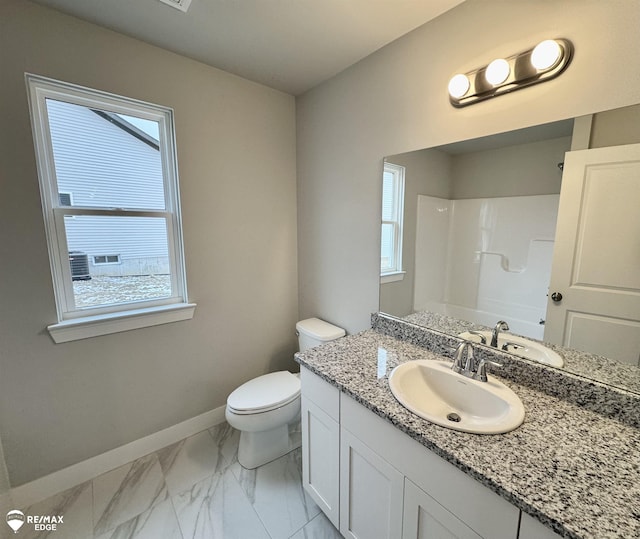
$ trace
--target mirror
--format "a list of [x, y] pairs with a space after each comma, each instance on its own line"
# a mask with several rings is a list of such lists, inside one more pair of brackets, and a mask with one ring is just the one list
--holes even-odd
[[[490, 329], [500, 320], [507, 320], [511, 333], [545, 342], [569, 359], [563, 367], [574, 373], [640, 393], [640, 310], [636, 301], [631, 308], [632, 316], [622, 324], [609, 326], [606, 318], [575, 322], [576, 329], [572, 349], [563, 347], [546, 319], [557, 325], [557, 315], [547, 304], [563, 304], [548, 300], [549, 287], [559, 273], [558, 253], [553, 250], [562, 237], [556, 227], [566, 227], [568, 194], [559, 202], [564, 173], [566, 186], [569, 172], [564, 168], [565, 152], [640, 143], [640, 104], [573, 120], [566, 120], [501, 134], [386, 157], [383, 178], [383, 236], [382, 255], [388, 261], [398, 256], [402, 261], [381, 277], [379, 311], [455, 335], [470, 329]], [[399, 205], [403, 219], [402, 224], [394, 222], [392, 170], [386, 169], [394, 164], [404, 177], [403, 205]], [[623, 285], [637, 295], [640, 290], [640, 254], [637, 249], [632, 250], [634, 259], [626, 262], [632, 275]], [[596, 207], [594, 211], [602, 216], [600, 229], [617, 220], [628, 231], [627, 217], [617, 218], [614, 211]], [[637, 180], [630, 193], [619, 197], [616, 208], [630, 198], [638, 200]], [[597, 338], [598, 331], [615, 332], [616, 339]], [[640, 227], [640, 221], [632, 215], [632, 227]], [[622, 348], [610, 344], [626, 340]], [[393, 253], [396, 244], [401, 244], [401, 251]]]

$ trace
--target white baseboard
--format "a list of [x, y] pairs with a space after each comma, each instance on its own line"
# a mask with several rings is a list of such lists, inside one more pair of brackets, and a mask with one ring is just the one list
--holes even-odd
[[[225, 421], [225, 405], [212, 410], [168, 428], [65, 468], [48, 475], [12, 489], [8, 494], [11, 506], [17, 509], [24, 509], [31, 505], [72, 487], [78, 485], [95, 477], [181, 440]], [[7, 502], [5, 498], [3, 505]]]

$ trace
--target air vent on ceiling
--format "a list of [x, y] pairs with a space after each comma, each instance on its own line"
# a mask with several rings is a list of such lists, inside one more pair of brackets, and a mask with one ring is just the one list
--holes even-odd
[[186, 12], [187, 12], [191, 3], [191, 0], [160, 0], [160, 1], [181, 11]]

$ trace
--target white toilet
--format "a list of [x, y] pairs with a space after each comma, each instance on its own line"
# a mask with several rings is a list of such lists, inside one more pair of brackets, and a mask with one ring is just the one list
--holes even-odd
[[[278, 458], [300, 446], [300, 438], [289, 437], [289, 425], [300, 421], [300, 376], [286, 371], [279, 371], [261, 376], [244, 383], [229, 395], [225, 412], [227, 422], [233, 427], [241, 432], [238, 453], [238, 461], [245, 468], [252, 469]], [[345, 330], [316, 318], [311, 318], [298, 322], [296, 326], [300, 351], [337, 339], [345, 335]]]

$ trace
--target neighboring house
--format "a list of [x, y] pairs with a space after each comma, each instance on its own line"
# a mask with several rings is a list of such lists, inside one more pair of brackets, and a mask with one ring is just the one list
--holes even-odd
[[[135, 204], [136, 209], [164, 209], [162, 162], [157, 138], [133, 124], [135, 119], [113, 114], [59, 101], [48, 100], [47, 104], [56, 169], [60, 204], [84, 207], [130, 207]], [[169, 266], [165, 220], [153, 217], [125, 217], [67, 216], [65, 220], [68, 250], [87, 253], [90, 275], [134, 275], [169, 274]]]

